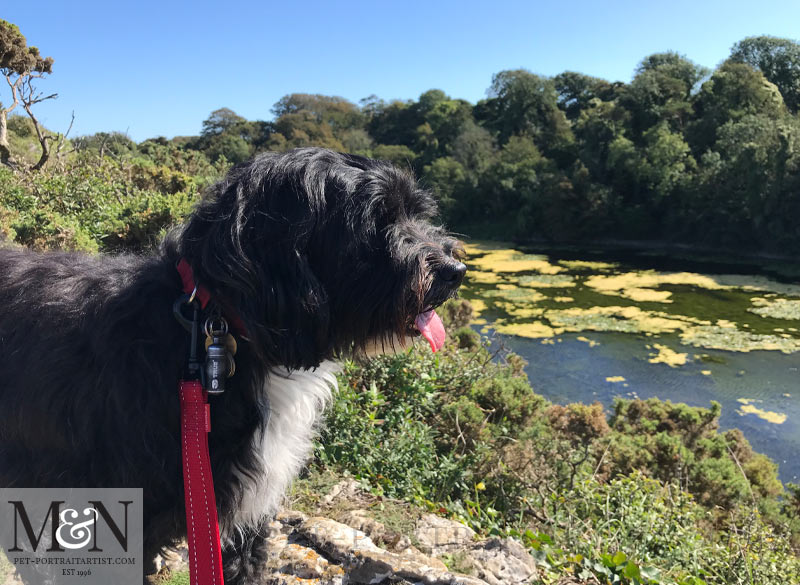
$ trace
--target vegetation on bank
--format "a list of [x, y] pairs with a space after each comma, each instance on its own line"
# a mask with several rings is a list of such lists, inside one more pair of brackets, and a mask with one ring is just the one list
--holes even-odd
[[800, 561], [794, 551], [800, 544], [800, 493], [797, 486], [784, 487], [777, 478], [777, 466], [766, 457], [754, 452], [739, 430], [718, 432], [719, 404], [706, 409], [656, 400], [617, 400], [611, 413], [598, 404], [553, 405], [533, 391], [517, 355], [497, 350], [466, 325], [472, 312], [467, 302], [452, 302], [444, 311], [451, 334], [446, 348], [436, 356], [423, 347], [363, 363], [347, 362], [309, 480], [320, 474], [346, 473], [363, 482], [375, 495], [409, 501], [422, 508], [457, 518], [480, 533], [517, 536], [535, 552], [547, 580], [570, 574], [583, 579], [598, 578], [602, 583], [759, 584], [792, 583], [800, 579]]

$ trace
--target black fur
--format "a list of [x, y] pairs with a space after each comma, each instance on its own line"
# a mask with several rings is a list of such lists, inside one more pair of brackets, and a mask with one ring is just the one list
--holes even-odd
[[[436, 209], [432, 196], [418, 187], [411, 176], [387, 163], [311, 147], [281, 154], [267, 153], [232, 169], [226, 178], [212, 187], [182, 227], [172, 232], [154, 256], [89, 256], [72, 253], [37, 253], [8, 247], [0, 250], [0, 487], [143, 487], [144, 493], [146, 555], [150, 558], [185, 535], [177, 389], [188, 350], [188, 334], [172, 316], [173, 301], [182, 293], [176, 262], [185, 257], [222, 311], [236, 314], [246, 326], [247, 340], [240, 339], [236, 373], [223, 396], [212, 398], [212, 431], [209, 438], [220, 519], [235, 514], [242, 486], [233, 471], [236, 467], [255, 477], [263, 472], [251, 450], [252, 435], [266, 423], [270, 411], [263, 389], [273, 367], [308, 368], [364, 346], [374, 339], [406, 334], [416, 314], [451, 297], [463, 276], [455, 241], [430, 223]], [[227, 584], [257, 581], [260, 563], [258, 526], [223, 542]]]

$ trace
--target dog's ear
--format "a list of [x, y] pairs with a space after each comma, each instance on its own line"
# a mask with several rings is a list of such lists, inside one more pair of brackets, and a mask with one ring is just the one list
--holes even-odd
[[180, 237], [179, 249], [191, 264], [198, 278], [221, 303], [235, 312], [246, 328], [254, 353], [266, 364], [296, 368], [317, 366], [321, 357], [327, 353], [329, 341], [329, 309], [326, 291], [313, 271], [308, 258], [308, 244], [319, 216], [318, 207], [310, 205], [306, 195], [297, 191], [296, 186], [266, 180], [254, 181], [252, 169], [245, 164], [232, 170], [225, 180], [212, 187], [191, 215]]

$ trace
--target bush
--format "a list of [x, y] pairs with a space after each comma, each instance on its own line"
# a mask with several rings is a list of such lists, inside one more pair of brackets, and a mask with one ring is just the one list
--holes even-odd
[[[403, 499], [449, 514], [485, 534], [516, 535], [533, 548], [554, 577], [568, 572], [620, 583], [680, 583], [684, 585], [727, 583], [738, 568], [752, 576], [750, 583], [768, 584], [777, 570], [791, 576], [798, 566], [786, 527], [797, 526], [796, 499], [780, 500], [783, 491], [773, 463], [753, 451], [739, 432], [718, 433], [719, 404], [704, 409], [654, 400], [617, 401], [610, 416], [600, 404], [552, 405], [532, 390], [515, 356], [490, 351], [459, 318], [470, 311], [456, 300], [439, 310], [445, 321], [457, 328], [441, 352], [434, 355], [424, 346], [364, 363], [348, 362], [340, 378], [340, 390], [330, 412], [328, 428], [317, 448], [317, 468], [351, 474], [379, 494]], [[768, 553], [748, 541], [755, 533], [763, 537]]]

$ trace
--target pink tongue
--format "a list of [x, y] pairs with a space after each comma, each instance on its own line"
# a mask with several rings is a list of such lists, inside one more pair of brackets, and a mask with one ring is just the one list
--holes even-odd
[[422, 335], [429, 343], [433, 352], [437, 352], [444, 344], [446, 336], [445, 330], [441, 319], [433, 309], [418, 315], [415, 320], [415, 325]]

